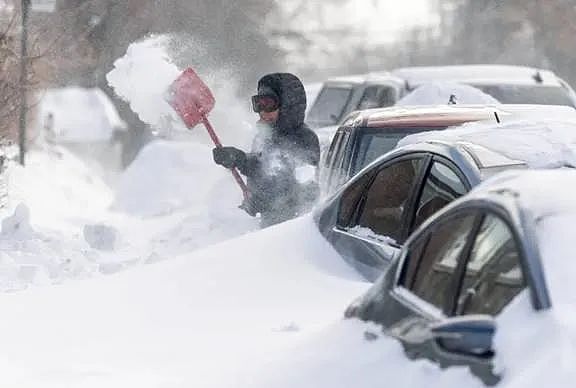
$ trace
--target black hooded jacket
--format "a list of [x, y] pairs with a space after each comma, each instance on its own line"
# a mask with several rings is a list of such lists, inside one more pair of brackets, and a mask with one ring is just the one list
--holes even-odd
[[273, 127], [259, 123], [259, 129], [250, 153], [246, 154], [245, 162], [238, 166], [240, 170], [247, 178], [250, 200], [245, 205], [254, 212], [260, 212], [264, 218], [272, 213], [278, 221], [292, 218], [297, 215], [313, 201], [316, 194], [315, 176], [320, 156], [319, 138], [304, 123], [306, 104], [306, 94], [301, 81], [294, 75], [287, 73], [275, 73], [264, 76], [258, 83], [259, 91], [265, 86], [272, 89], [280, 99], [279, 118]]

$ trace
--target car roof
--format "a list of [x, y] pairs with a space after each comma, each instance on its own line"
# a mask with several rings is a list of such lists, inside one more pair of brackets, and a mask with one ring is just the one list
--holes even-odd
[[484, 84], [514, 84], [550, 86], [561, 86], [560, 82], [554, 73], [548, 70], [523, 66], [501, 65], [492, 65], [482, 64], [480, 65], [431, 66], [397, 68], [390, 73], [403, 79], [408, 83], [409, 87], [414, 87], [424, 82], [437, 81], [448, 81], [479, 85]]
[[344, 122], [343, 126], [372, 128], [426, 126], [431, 127], [442, 127], [455, 126], [470, 122], [490, 120], [496, 123], [499, 120], [506, 121], [510, 119], [550, 116], [559, 116], [576, 120], [576, 111], [573, 107], [549, 105], [515, 104], [481, 105], [456, 105], [395, 106], [386, 108], [380, 108], [358, 111], [350, 115]]
[[445, 130], [422, 132], [410, 135], [400, 140], [399, 147], [410, 144], [433, 142], [444, 142], [452, 144], [458, 142], [472, 143], [506, 155], [512, 159], [524, 161], [530, 168], [556, 168], [562, 166], [576, 166], [576, 120], [539, 119], [541, 120], [513, 120], [499, 124], [488, 122], [475, 122], [456, 128], [450, 128]]
[[373, 83], [395, 81], [399, 83], [403, 83], [404, 81], [388, 72], [378, 72], [352, 75], [333, 77], [329, 79], [324, 82], [324, 86], [347, 86], [358, 85], [366, 83]]
[[491, 149], [482, 145], [460, 140], [428, 140], [420, 143], [412, 143], [408, 145], [400, 147], [388, 154], [393, 157], [397, 154], [425, 152], [441, 155], [459, 164], [459, 160], [465, 159], [472, 164], [479, 170], [480, 174], [479, 178], [482, 180], [494, 175], [492, 172], [496, 172], [506, 168], [524, 168], [527, 166], [525, 161], [512, 158], [497, 150]]

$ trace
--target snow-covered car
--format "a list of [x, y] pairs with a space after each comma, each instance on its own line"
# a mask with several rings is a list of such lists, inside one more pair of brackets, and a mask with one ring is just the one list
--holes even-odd
[[[493, 385], [502, 378], [492, 362], [499, 349], [493, 345], [493, 339], [502, 320], [516, 314], [516, 332], [499, 333], [499, 342], [515, 342], [517, 352], [545, 352], [540, 359], [556, 359], [558, 349], [537, 347], [527, 333], [546, 333], [552, 328], [550, 320], [543, 319], [542, 312], [552, 310], [551, 321], [560, 321], [565, 341], [574, 340], [565, 336], [566, 331], [574, 333], [574, 322], [565, 315], [565, 308], [574, 304], [573, 293], [566, 289], [576, 275], [573, 257], [573, 231], [575, 223], [576, 200], [572, 192], [562, 188], [576, 186], [576, 172], [571, 169], [550, 171], [508, 171], [483, 184], [430, 219], [411, 236], [389, 269], [367, 292], [347, 309], [346, 316], [376, 323], [382, 327], [383, 333], [401, 341], [408, 359], [427, 358], [443, 366], [466, 366], [487, 385]], [[521, 317], [509, 306], [514, 303], [528, 305]], [[506, 381], [515, 387], [525, 384], [514, 385], [513, 377]], [[550, 369], [540, 373], [551, 374], [556, 373]], [[507, 370], [505, 362], [499, 369]], [[523, 365], [528, 368], [538, 366]]]
[[531, 121], [518, 121], [500, 125], [483, 123], [473, 123], [461, 128], [415, 134], [402, 140], [402, 146], [384, 155], [362, 170], [331, 197], [315, 209], [315, 219], [322, 234], [347, 262], [368, 280], [374, 280], [385, 269], [411, 233], [430, 216], [486, 179], [503, 170], [523, 168], [556, 168], [576, 165], [576, 122]]
[[[306, 121], [311, 127], [317, 129], [322, 144], [329, 143], [336, 129], [347, 114], [356, 110], [391, 106], [423, 85], [432, 83], [461, 84], [472, 86], [503, 104], [535, 104], [576, 106], [576, 94], [570, 85], [549, 70], [522, 66], [500, 65], [459, 65], [453, 66], [410, 67], [396, 69], [389, 72], [375, 72], [362, 75], [329, 79], [324, 84], [318, 96], [310, 108]], [[433, 100], [434, 104], [449, 102]], [[474, 101], [467, 103], [485, 103], [485, 101]], [[426, 101], [418, 104], [431, 104]]]
[[520, 105], [493, 105], [489, 106], [457, 105], [427, 106], [393, 107], [355, 112], [350, 115], [338, 129], [327, 152], [323, 155], [320, 167], [319, 178], [321, 189], [324, 195], [332, 193], [359, 171], [378, 157], [392, 150], [403, 137], [411, 134], [435, 130], [439, 130], [472, 122], [487, 121], [494, 123], [498, 120], [505, 122], [521, 118], [561, 118], [576, 120], [576, 109], [564, 106], [540, 105]]
[[396, 69], [390, 72], [395, 76], [405, 81], [404, 86], [408, 93], [424, 83], [443, 81], [459, 83], [474, 86], [504, 104], [542, 104], [576, 106], [576, 94], [570, 85], [549, 70], [522, 66], [498, 65], [458, 65], [454, 66], [409, 67]]

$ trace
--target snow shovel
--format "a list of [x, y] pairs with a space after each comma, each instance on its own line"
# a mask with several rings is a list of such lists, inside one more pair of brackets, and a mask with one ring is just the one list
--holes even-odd
[[[207, 130], [210, 137], [216, 147], [223, 147], [207, 116], [214, 106], [215, 100], [211, 91], [191, 67], [182, 72], [180, 76], [172, 83], [168, 91], [169, 95], [168, 102], [178, 114], [189, 129], [191, 129], [201, 122]], [[248, 191], [245, 183], [235, 167], [230, 170], [241, 189], [245, 200], [248, 198]]]

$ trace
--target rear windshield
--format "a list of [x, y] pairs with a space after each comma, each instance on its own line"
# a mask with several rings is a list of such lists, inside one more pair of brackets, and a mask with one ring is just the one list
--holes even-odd
[[344, 109], [348, 101], [352, 91], [351, 87], [345, 87], [324, 87], [319, 94], [309, 112], [307, 122], [315, 126], [329, 126], [338, 124], [344, 113]]
[[404, 137], [411, 134], [427, 131], [445, 129], [445, 127], [405, 127], [391, 128], [387, 127], [385, 128], [362, 128], [357, 131], [356, 150], [352, 167], [351, 175], [355, 174], [380, 156], [394, 149], [399, 141]]
[[561, 86], [516, 85], [472, 85], [490, 95], [502, 103], [507, 104], [532, 104], [555, 105], [562, 105], [574, 107], [575, 103], [570, 97], [569, 93]]

